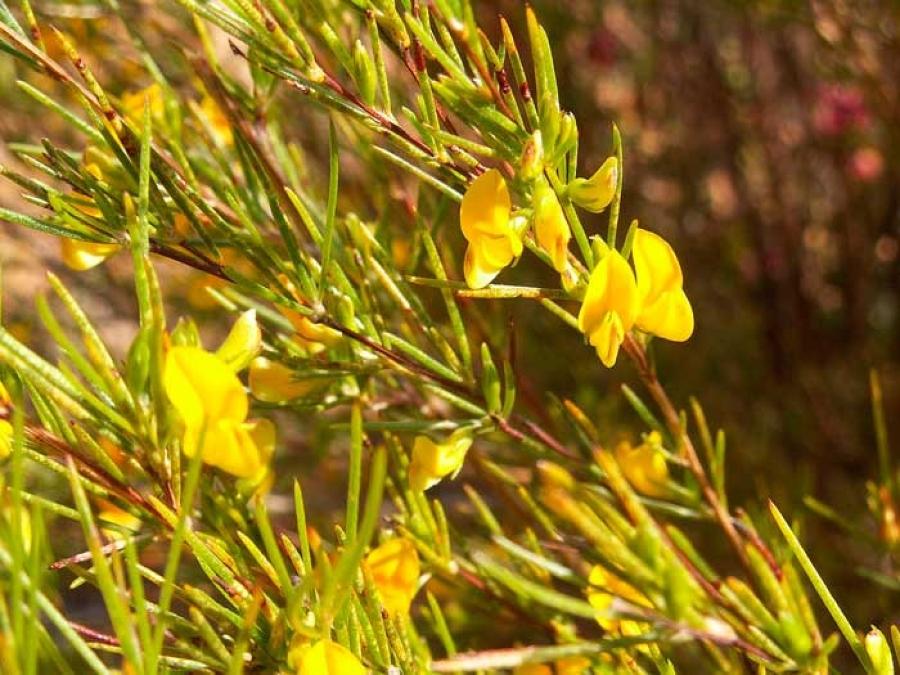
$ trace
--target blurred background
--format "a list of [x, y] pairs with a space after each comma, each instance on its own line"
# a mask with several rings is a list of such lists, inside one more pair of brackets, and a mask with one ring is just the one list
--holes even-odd
[[[786, 512], [799, 512], [804, 494], [814, 495], [877, 538], [879, 526], [867, 516], [866, 480], [876, 478], [877, 466], [868, 383], [871, 367], [881, 373], [889, 431], [900, 434], [900, 203], [900, 4], [888, 1], [680, 0], [536, 0], [532, 3], [552, 38], [562, 102], [580, 121], [581, 174], [590, 174], [611, 151], [610, 122], [620, 125], [625, 148], [623, 216], [664, 235], [678, 252], [697, 319], [697, 330], [688, 345], [660, 344], [655, 352], [661, 377], [679, 405], [687, 407], [690, 394], [701, 400], [711, 425], [728, 433], [729, 488], [734, 505], [775, 498]], [[505, 303], [481, 310], [486, 322], [515, 321], [527, 377], [524, 398], [535, 410], [544, 408], [546, 390], [575, 398], [597, 421], [610, 442], [641, 428], [619, 392], [621, 382], [636, 383], [629, 366], [605, 371], [578, 336], [526, 304]], [[5, 223], [0, 228], [6, 322], [34, 344], [43, 338], [34, 324], [33, 299], [48, 267], [61, 273], [113, 341], [125, 346], [135, 330], [129, 261], [124, 255], [91, 272], [75, 275], [60, 268], [56, 242]], [[814, 557], [853, 617], [866, 621], [899, 620], [896, 575], [883, 548], [851, 543], [827, 519], [806, 515], [803, 527]], [[65, 29], [98, 64], [106, 85], [115, 92], [150, 84], [136, 57], [125, 48], [121, 26], [110, 24], [98, 3], [34, 3], [44, 19]], [[0, 139], [25, 142], [60, 133], [52, 119], [33, 119], [34, 108], [13, 84], [22, 72], [0, 57]], [[154, 10], [154, 2], [126, 3], [156, 54], [178, 52], [173, 37], [182, 29]], [[517, 0], [477, 1], [484, 25], [497, 34], [497, 14], [503, 14], [524, 37], [524, 5]], [[180, 271], [171, 269], [166, 286], [200, 314], [207, 309]], [[0, 182], [0, 205], [22, 208], [14, 185]], [[606, 214], [588, 220], [590, 233], [600, 231]], [[188, 78], [178, 58], [172, 57], [171, 73]], [[297, 135], [315, 135], [298, 120]], [[0, 164], [14, 160], [0, 146]]]

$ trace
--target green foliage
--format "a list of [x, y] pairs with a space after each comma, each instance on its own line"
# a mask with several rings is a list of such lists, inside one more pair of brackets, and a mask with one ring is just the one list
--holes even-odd
[[[0, 378], [11, 395], [0, 400], [0, 441], [9, 446], [0, 481], [0, 660], [3, 672], [296, 672], [311, 675], [312, 645], [337, 643], [373, 673], [493, 672], [551, 663], [557, 672], [827, 672], [839, 639], [822, 634], [803, 572], [864, 669], [893, 672], [885, 636], [859, 637], [784, 518], [730, 510], [726, 492], [724, 431], [712, 434], [699, 401], [690, 400], [692, 419], [669, 398], [654, 368], [654, 329], [628, 324], [618, 341], [648, 399], [624, 384], [623, 395], [647, 429], [640, 444], [616, 446], [564, 392], [551, 392], [535, 411], [520, 392], [529, 367], [516, 359], [518, 340], [547, 340], [493, 320], [489, 312], [505, 301], [525, 303], [581, 333], [600, 261], [619, 254], [629, 274], [641, 238], [636, 221], [621, 235], [624, 144], [616, 126], [611, 128], [614, 186], [578, 179], [579, 128], [560, 91], [548, 32], [530, 8], [525, 16], [532, 73], [526, 72], [518, 41], [504, 19], [499, 42], [486, 35], [468, 1], [182, 0], [153, 9], [170, 36], [159, 45], [150, 19], [135, 20], [117, 1], [96, 5], [139, 58], [151, 86], [138, 92], [106, 91], [101, 56], [38, 20], [27, 2], [15, 14], [0, 0], [0, 43], [21, 68], [20, 92], [63, 122], [71, 141], [11, 145], [22, 166], [1, 170], [22, 192], [27, 208], [0, 210], [2, 220], [61, 237], [65, 261], [81, 270], [129, 251], [137, 313], [131, 347], [118, 356], [63, 281], [49, 277], [57, 302], [38, 298], [38, 313], [59, 353], [55, 365], [0, 326]], [[511, 276], [527, 282], [470, 287], [462, 282], [464, 245], [497, 246], [458, 228], [460, 202], [490, 169], [511, 193], [504, 235], [527, 249]], [[178, 298], [163, 298], [163, 259], [187, 269], [236, 327], [216, 354], [221, 372], [190, 371], [185, 388], [202, 421], [194, 428], [166, 375], [174, 349], [202, 350], [201, 331], [191, 318], [168, 323]], [[323, 467], [299, 471], [285, 460], [303, 444], [341, 458], [341, 516], [303, 499]], [[897, 497], [877, 376], [872, 383], [881, 477], [873, 490], [883, 522]], [[87, 585], [104, 613], [97, 629], [84, 626], [60, 609], [68, 587]], [[403, 572], [378, 568], [371, 553], [399, 539], [410, 545]], [[600, 211], [610, 205], [606, 232], [589, 235], [578, 210]], [[215, 455], [253, 455], [259, 472], [227, 471]], [[543, 188], [560, 207], [543, 223], [533, 195]], [[278, 422], [278, 451], [273, 461], [264, 450], [269, 421]], [[77, 537], [76, 550], [57, 560], [57, 532]], [[576, 239], [556, 258], [545, 233]], [[441, 488], [429, 492], [410, 486], [416, 470]], [[416, 595], [411, 609], [396, 610], [395, 595]], [[589, 199], [588, 209], [571, 195], [575, 180]], [[231, 385], [239, 392], [214, 409]], [[558, 288], [533, 284], [551, 275]], [[575, 359], [596, 359], [589, 345]], [[215, 46], [228, 39], [230, 57]]]

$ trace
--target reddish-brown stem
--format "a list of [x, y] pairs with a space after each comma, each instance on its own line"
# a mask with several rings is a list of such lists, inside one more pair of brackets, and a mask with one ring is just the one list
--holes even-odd
[[631, 335], [627, 335], [622, 346], [635, 365], [644, 384], [663, 416], [668, 429], [679, 444], [681, 451], [707, 502], [743, 566], [752, 574], [752, 569], [744, 547], [744, 543], [734, 524], [730, 515], [723, 505], [709, 479], [690, 438], [683, 426], [679, 415], [648, 361], [645, 350]]

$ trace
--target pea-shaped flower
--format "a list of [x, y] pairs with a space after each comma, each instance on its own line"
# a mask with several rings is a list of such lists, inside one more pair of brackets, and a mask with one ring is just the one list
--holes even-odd
[[672, 341], [685, 341], [691, 336], [694, 326], [693, 310], [683, 288], [683, 277], [679, 262], [671, 246], [660, 236], [647, 230], [636, 229], [632, 254], [637, 276], [637, 285], [641, 309], [636, 321], [637, 327], [641, 330]]
[[477, 177], [470, 185], [463, 198], [460, 211], [460, 223], [463, 234], [468, 243], [464, 264], [464, 272], [467, 285], [471, 288], [484, 288], [508, 265], [522, 253], [523, 247], [520, 233], [513, 227], [511, 220], [511, 200], [505, 180], [497, 170], [492, 169]]
[[364, 563], [378, 592], [384, 607], [391, 614], [407, 614], [417, 589], [420, 572], [420, 563], [418, 553], [411, 541], [401, 538], [397, 538], [386, 541], [367, 555]]
[[343, 646], [328, 639], [322, 639], [311, 645], [307, 644], [292, 646], [289, 652], [288, 661], [292, 668], [296, 669], [296, 675], [364, 675], [367, 671], [355, 655]]
[[461, 469], [468, 450], [472, 443], [471, 435], [468, 430], [460, 429], [455, 432], [444, 442], [438, 443], [425, 436], [417, 436], [414, 442], [408, 478], [409, 484], [413, 490], [422, 491], [431, 487], [448, 475], [457, 473]]
[[638, 315], [639, 307], [638, 288], [631, 268], [623, 256], [617, 250], [610, 250], [595, 267], [592, 272], [578, 318], [579, 329], [584, 333], [595, 348], [603, 364], [609, 367], [615, 364], [620, 346], [627, 332], [632, 328]]
[[168, 397], [184, 422], [183, 452], [190, 458], [200, 451], [204, 462], [242, 479], [263, 477], [271, 454], [273, 433], [270, 423], [263, 421], [247, 423], [248, 401], [243, 386], [235, 373], [225, 362], [201, 348], [192, 346], [174, 346], [167, 355], [163, 377], [164, 386]]
[[665, 455], [661, 448], [662, 439], [659, 433], [654, 431], [649, 434], [642, 444], [635, 446], [627, 442], [619, 443], [616, 448], [615, 455], [622, 472], [632, 486], [641, 493], [653, 497], [664, 497], [668, 492], [666, 485], [669, 477], [668, 468]]
[[557, 196], [551, 187], [544, 181], [539, 181], [536, 185], [534, 193], [534, 219], [535, 235], [538, 245], [548, 253], [557, 272], [563, 273], [567, 266], [567, 250], [571, 235], [570, 229]]

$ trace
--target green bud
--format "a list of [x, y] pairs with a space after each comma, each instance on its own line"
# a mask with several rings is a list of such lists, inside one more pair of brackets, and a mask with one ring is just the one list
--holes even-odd
[[784, 641], [787, 650], [794, 658], [801, 659], [808, 656], [813, 647], [812, 639], [802, 621], [794, 614], [790, 612], [779, 612], [778, 617], [779, 625]]
[[489, 348], [486, 343], [482, 343], [481, 348], [481, 355], [483, 372], [482, 375], [482, 389], [489, 412], [494, 413], [498, 413], [501, 409], [501, 385], [496, 367], [492, 358]]
[[149, 377], [151, 340], [153, 331], [152, 327], [144, 326], [138, 332], [130, 347], [127, 355], [125, 372], [127, 385], [130, 392], [137, 396], [144, 392]]
[[353, 50], [353, 58], [355, 70], [355, 80], [359, 90], [361, 99], [369, 106], [374, 106], [377, 80], [374, 62], [367, 50], [361, 41], [357, 40], [354, 45]]
[[553, 154], [560, 131], [561, 117], [557, 99], [548, 93], [543, 96], [539, 104], [539, 109], [540, 129], [545, 151], [549, 154]]
[[598, 213], [605, 209], [611, 202], [615, 196], [618, 180], [618, 160], [614, 157], [609, 157], [589, 179], [577, 178], [567, 186], [567, 194], [574, 203], [591, 212]]
[[873, 672], [877, 675], [893, 675], [895, 671], [890, 647], [883, 633], [877, 628], [873, 626], [865, 636], [864, 645], [867, 653], [872, 662], [873, 668]]
[[520, 175], [524, 181], [531, 182], [540, 176], [543, 170], [544, 156], [544, 152], [542, 135], [540, 130], [535, 130], [531, 136], [524, 145], [520, 162]]
[[193, 346], [198, 347], [202, 346], [198, 328], [192, 319], [181, 317], [170, 335], [170, 342], [171, 346]]

